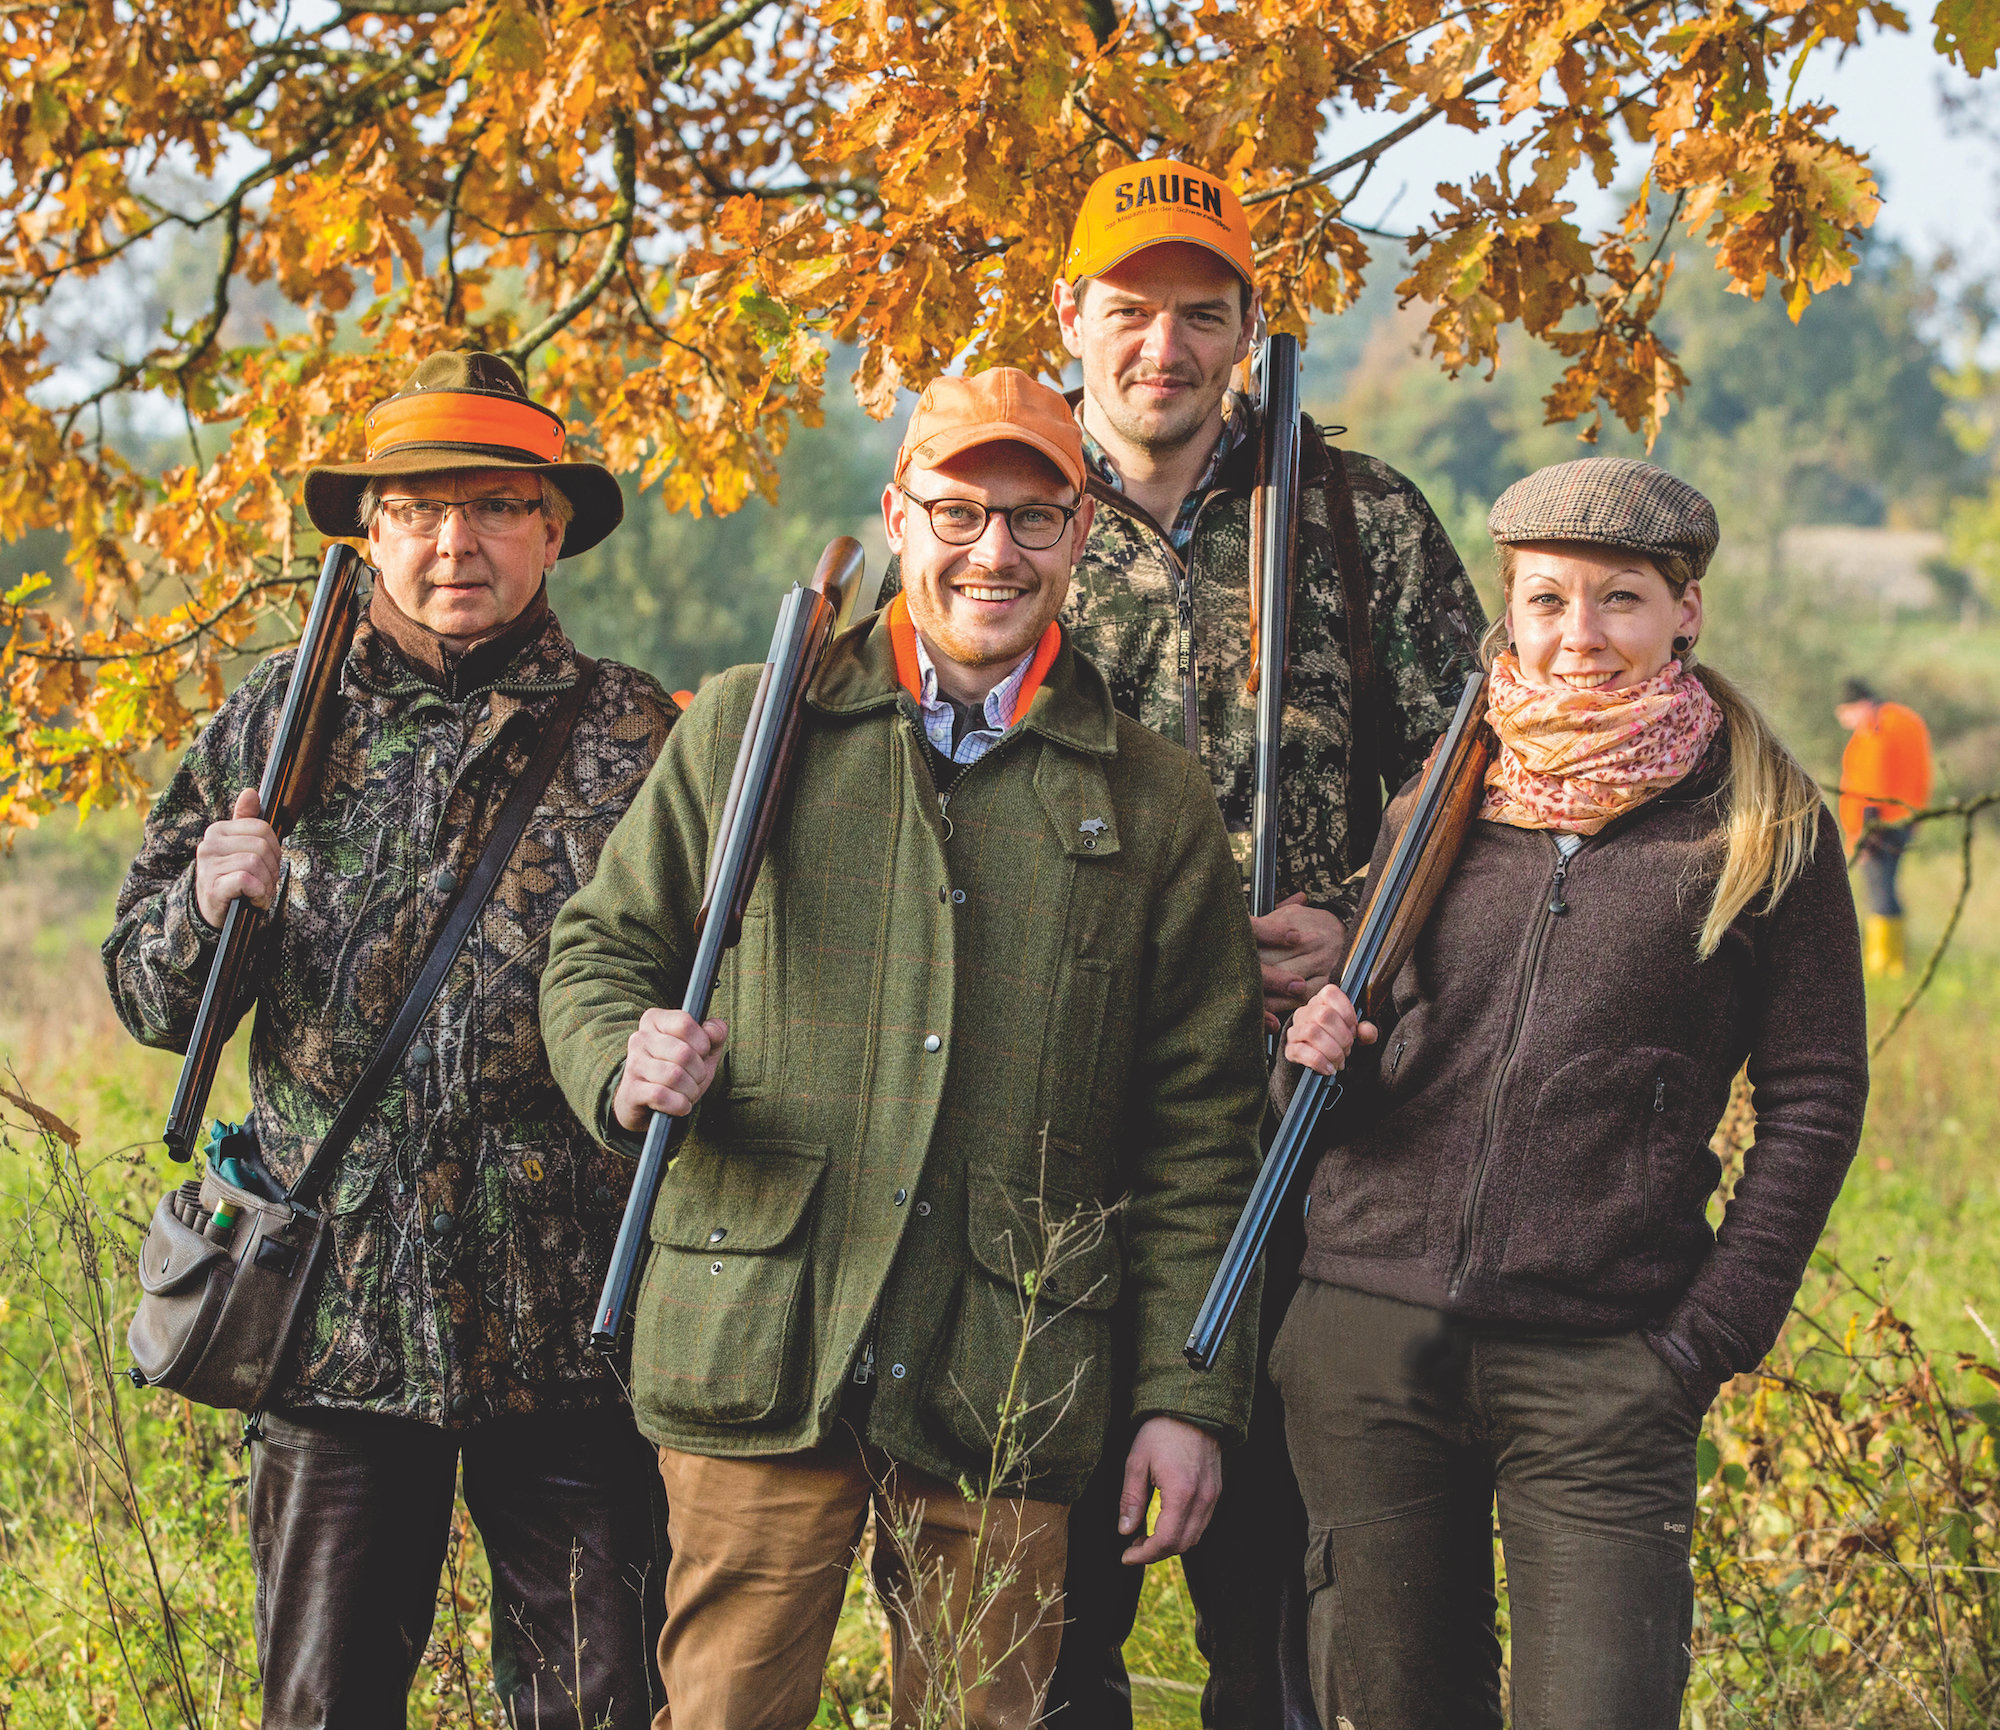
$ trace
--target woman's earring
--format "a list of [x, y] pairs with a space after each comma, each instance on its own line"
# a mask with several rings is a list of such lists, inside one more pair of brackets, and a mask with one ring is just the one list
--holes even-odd
[[1684, 655], [1693, 647], [1694, 639], [1685, 635], [1675, 636], [1672, 642], [1673, 651], [1678, 655]]

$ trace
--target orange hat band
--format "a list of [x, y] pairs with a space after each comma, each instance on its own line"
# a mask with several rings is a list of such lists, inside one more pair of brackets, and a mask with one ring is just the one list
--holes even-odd
[[553, 462], [560, 460], [566, 441], [566, 430], [560, 419], [533, 404], [491, 395], [446, 391], [390, 397], [367, 415], [368, 461], [410, 445], [464, 445], [496, 447], [517, 451], [532, 461]]

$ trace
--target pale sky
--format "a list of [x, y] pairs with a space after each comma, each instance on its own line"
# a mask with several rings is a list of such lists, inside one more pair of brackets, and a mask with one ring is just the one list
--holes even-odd
[[[1885, 207], [1875, 227], [1924, 258], [1949, 243], [1967, 263], [2000, 269], [2000, 152], [1981, 140], [1951, 135], [1939, 91], [1981, 92], [2000, 131], [2000, 73], [1989, 73], [1977, 83], [1956, 70], [1948, 72], [1932, 46], [1930, 29], [1921, 25], [1910, 35], [1869, 31], [1843, 64], [1825, 47], [1812, 54], [1799, 80], [1798, 100], [1832, 101], [1840, 111], [1831, 126], [1836, 136], [1868, 154], [1885, 191]], [[1402, 145], [1383, 163], [1353, 209], [1354, 217], [1401, 233], [1423, 219], [1436, 203], [1431, 188], [1441, 179], [1457, 180], [1485, 168], [1495, 154], [1491, 133], [1474, 137], [1435, 122]], [[1346, 117], [1321, 144], [1320, 161], [1330, 160], [1382, 134], [1396, 117]], [[1572, 190], [1586, 234], [1611, 225], [1623, 206], [1612, 194], [1598, 194], [1585, 175]], [[1627, 156], [1634, 177], [1644, 158], [1636, 149]]]

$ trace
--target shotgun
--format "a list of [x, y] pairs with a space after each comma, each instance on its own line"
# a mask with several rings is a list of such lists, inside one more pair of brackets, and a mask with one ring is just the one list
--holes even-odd
[[[259, 812], [283, 840], [315, 787], [337, 711], [340, 673], [359, 615], [358, 581], [366, 566], [354, 548], [336, 543], [327, 547], [259, 789]], [[183, 1163], [192, 1156], [221, 1056], [244, 1007], [244, 992], [267, 917], [253, 902], [240, 896], [228, 907], [163, 1135], [170, 1157]]]
[[[1383, 1013], [1394, 978], [1409, 957], [1450, 872], [1481, 800], [1492, 743], [1484, 723], [1486, 674], [1469, 677], [1451, 725], [1426, 768], [1411, 811], [1361, 917], [1343, 967], [1340, 986], [1365, 1021]], [[1306, 1069], [1296, 1087], [1183, 1350], [1189, 1365], [1202, 1372], [1212, 1368], [1292, 1182], [1325, 1112], [1343, 1096], [1339, 1080]]]
[[1268, 915], [1278, 903], [1279, 807], [1279, 767], [1299, 501], [1300, 439], [1298, 338], [1290, 335], [1272, 335], [1265, 340], [1259, 366], [1261, 383], [1259, 467], [1251, 514], [1251, 566], [1257, 603], [1251, 679], [1257, 702], [1250, 913], [1254, 916]]
[[[835, 631], [857, 593], [864, 564], [863, 548], [845, 535], [829, 543], [807, 588], [794, 585], [782, 601], [770, 648], [758, 680], [707, 862], [702, 902], [695, 918], [697, 947], [681, 1006], [697, 1023], [705, 1022], [724, 952], [739, 940], [741, 924], [796, 759], [806, 692]], [[651, 1217], [668, 1165], [686, 1138], [693, 1117], [651, 1116], [590, 1334], [593, 1347], [607, 1356], [617, 1352], [636, 1290]]]

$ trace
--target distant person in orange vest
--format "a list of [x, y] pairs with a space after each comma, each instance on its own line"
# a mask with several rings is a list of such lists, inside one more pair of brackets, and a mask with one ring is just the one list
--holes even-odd
[[1861, 864], [1868, 906], [1864, 932], [1864, 963], [1870, 976], [1901, 976], [1905, 969], [1905, 911], [1896, 890], [1897, 868], [1914, 832], [1908, 818], [1929, 804], [1933, 773], [1929, 734], [1923, 719], [1907, 706], [1883, 700], [1860, 679], [1845, 680], [1835, 715], [1851, 736], [1843, 754], [1839, 814], [1850, 852]]

